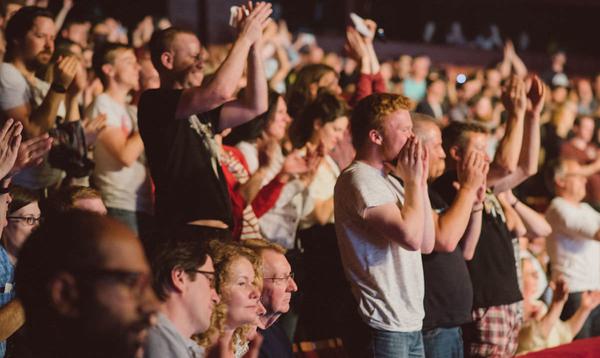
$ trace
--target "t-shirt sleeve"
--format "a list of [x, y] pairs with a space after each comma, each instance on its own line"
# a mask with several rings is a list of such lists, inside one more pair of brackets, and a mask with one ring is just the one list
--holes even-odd
[[[600, 214], [596, 213], [593, 209], [587, 210], [573, 210], [573, 207], [559, 200], [554, 200], [546, 213], [546, 218], [552, 227], [553, 231], [562, 233], [569, 236], [572, 239], [593, 239], [595, 234], [600, 228]], [[583, 206], [587, 204], [579, 204]]]
[[0, 67], [0, 110], [8, 110], [28, 103], [28, 93], [29, 87], [26, 81], [18, 71], [10, 66], [3, 64]]
[[93, 104], [90, 108], [88, 116], [90, 118], [94, 118], [100, 114], [106, 114], [106, 127], [122, 127], [121, 119], [116, 113], [115, 109], [113, 106], [113, 104], [102, 95], [97, 97]]
[[353, 185], [350, 186], [354, 192], [347, 196], [349, 197], [353, 197], [358, 214], [363, 218], [366, 209], [392, 203], [397, 203], [398, 199], [384, 183], [383, 179], [358, 170], [353, 178]]

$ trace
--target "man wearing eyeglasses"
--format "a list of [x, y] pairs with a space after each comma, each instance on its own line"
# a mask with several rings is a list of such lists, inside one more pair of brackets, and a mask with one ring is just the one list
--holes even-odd
[[95, 357], [130, 358], [142, 356], [143, 343], [148, 333], [148, 329], [154, 322], [158, 304], [151, 287], [151, 273], [140, 241], [126, 226], [111, 218], [93, 213], [73, 210], [41, 224], [26, 242], [20, 252], [15, 278], [16, 294], [22, 301], [26, 318], [25, 326], [29, 349], [34, 357]]
[[206, 241], [177, 237], [177, 241], [167, 237], [156, 250], [152, 261], [153, 271], [153, 285], [158, 297], [161, 301], [157, 325], [151, 329], [145, 346], [144, 357], [149, 358], [195, 358], [204, 357], [204, 350], [190, 337], [202, 333], [208, 329], [210, 325], [212, 312], [219, 299], [214, 287], [215, 272], [212, 260], [207, 252]]
[[263, 289], [261, 295], [261, 301], [267, 312], [259, 318], [263, 326], [259, 332], [263, 335], [263, 342], [260, 349], [260, 358], [281, 358], [292, 357], [292, 347], [288, 337], [280, 325], [274, 325], [278, 318], [289, 311], [290, 307], [290, 302], [292, 293], [298, 290], [291, 267], [285, 256], [285, 249], [279, 245], [260, 239], [251, 239], [243, 241], [244, 246], [248, 247], [260, 255], [263, 262]]

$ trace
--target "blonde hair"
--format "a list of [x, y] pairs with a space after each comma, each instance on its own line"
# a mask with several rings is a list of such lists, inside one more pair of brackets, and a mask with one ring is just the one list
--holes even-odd
[[[262, 266], [262, 261], [260, 255], [255, 251], [236, 242], [226, 242], [214, 241], [210, 243], [210, 255], [213, 261], [215, 269], [215, 289], [222, 299], [221, 303], [216, 306], [211, 317], [211, 324], [208, 330], [194, 338], [202, 347], [207, 347], [215, 343], [213, 339], [219, 336], [223, 331], [227, 315], [227, 304], [224, 302], [228, 299], [229, 293], [228, 288], [231, 284], [231, 267], [234, 262], [241, 258], [247, 259], [251, 263], [254, 270], [255, 276], [253, 283], [261, 290], [263, 281]], [[233, 336], [232, 343], [237, 342], [243, 345], [247, 340], [246, 336], [250, 328], [249, 324], [236, 328]]]

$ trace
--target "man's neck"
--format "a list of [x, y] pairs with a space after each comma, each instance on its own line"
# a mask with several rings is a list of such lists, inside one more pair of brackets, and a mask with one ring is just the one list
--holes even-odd
[[263, 325], [265, 331], [267, 329], [274, 324], [281, 315], [281, 313], [266, 313], [266, 314], [262, 316], [259, 319]]
[[384, 161], [378, 150], [378, 148], [374, 147], [368, 147], [361, 149], [358, 153], [357, 151], [356, 160], [362, 162], [379, 170], [384, 170]]
[[127, 105], [127, 99], [128, 95], [131, 90], [129, 87], [121, 85], [117, 83], [109, 83], [108, 87], [105, 92], [109, 96], [114, 100], [119, 103], [123, 105]]
[[581, 200], [578, 198], [572, 196], [567, 193], [565, 193], [558, 191], [557, 195], [564, 200], [570, 204], [578, 208], [581, 203]]
[[160, 312], [171, 322], [176, 329], [183, 337], [188, 338], [197, 333], [194, 328], [190, 321], [190, 317], [189, 313], [185, 311], [184, 307], [184, 303], [177, 299], [170, 297], [166, 302], [162, 304], [160, 308]]
[[10, 63], [29, 80], [35, 77], [35, 69], [31, 68], [31, 66], [27, 66], [25, 62], [18, 58], [14, 58]]
[[172, 89], [183, 89], [185, 88], [184, 83], [169, 76], [164, 75], [160, 77], [161, 88]]

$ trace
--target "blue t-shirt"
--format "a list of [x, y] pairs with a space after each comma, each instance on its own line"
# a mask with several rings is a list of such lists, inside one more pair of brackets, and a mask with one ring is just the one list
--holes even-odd
[[[13, 300], [15, 296], [14, 283], [14, 266], [10, 260], [7, 252], [3, 246], [0, 246], [0, 307], [4, 306], [12, 300]], [[4, 357], [6, 350], [6, 341], [2, 341], [0, 344], [0, 357]]]

